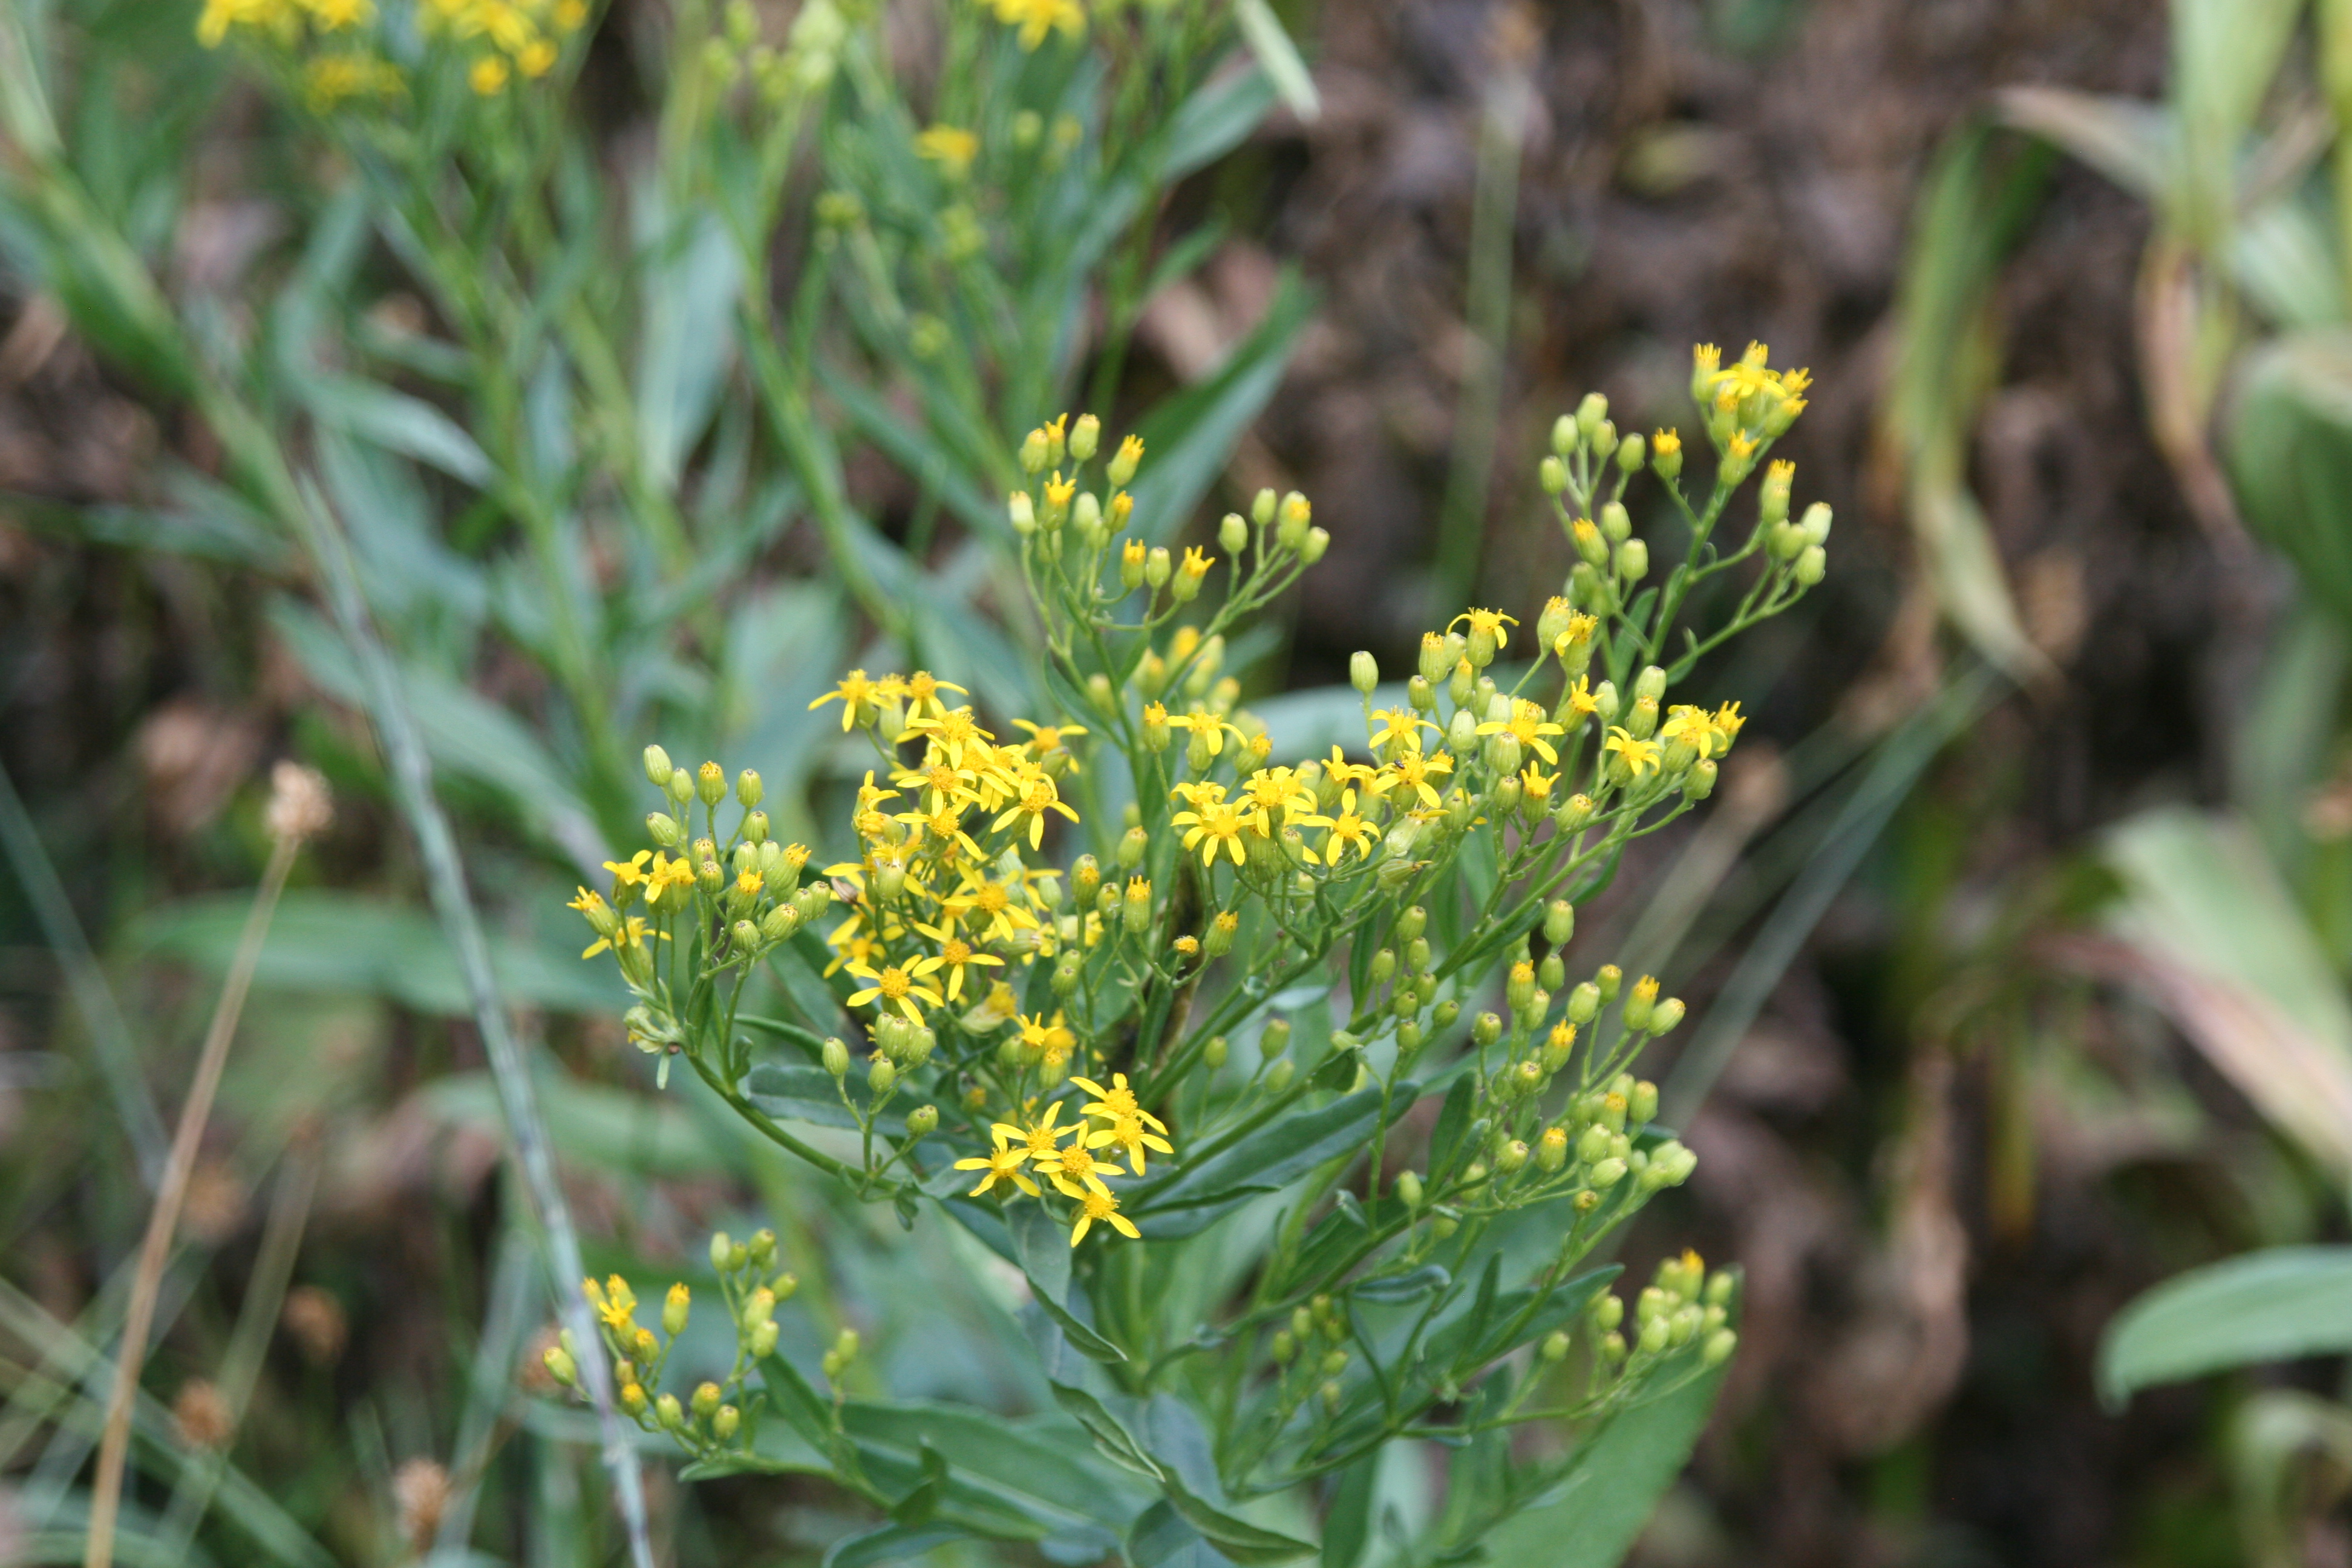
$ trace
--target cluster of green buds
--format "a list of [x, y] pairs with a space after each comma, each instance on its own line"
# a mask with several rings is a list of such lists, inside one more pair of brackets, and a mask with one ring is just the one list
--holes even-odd
[[1342, 1309], [1328, 1293], [1319, 1293], [1292, 1310], [1286, 1325], [1273, 1331], [1268, 1351], [1278, 1371], [1273, 1405], [1276, 1422], [1286, 1425], [1309, 1398], [1317, 1399], [1327, 1415], [1338, 1412], [1346, 1393], [1342, 1380], [1352, 1361], [1347, 1343], [1353, 1333]]
[[[1217, 559], [1197, 546], [1181, 554], [1128, 533], [1135, 504], [1129, 487], [1143, 458], [1143, 442], [1130, 434], [1102, 461], [1099, 489], [1087, 484], [1087, 471], [1099, 454], [1102, 432], [1097, 416], [1085, 413], [1073, 423], [1066, 414], [1029, 433], [1018, 454], [1030, 485], [1011, 493], [1007, 507], [1033, 595], [1061, 611], [1048, 629], [1066, 658], [1071, 635], [1148, 632], [1164, 625], [1198, 596]], [[1228, 513], [1216, 534], [1229, 568], [1227, 597], [1206, 631], [1153, 671], [1137, 670], [1137, 680], [1149, 699], [1192, 678], [1196, 660], [1221, 656], [1223, 626], [1280, 594], [1328, 550], [1329, 535], [1313, 523], [1310, 503], [1297, 491], [1280, 499], [1267, 489], [1256, 496], [1249, 514]], [[1112, 693], [1108, 682], [1093, 695], [1104, 718], [1111, 716]], [[1129, 612], [1127, 602], [1139, 592], [1142, 605]]]
[[1638, 1292], [1630, 1335], [1624, 1325], [1623, 1299], [1607, 1291], [1594, 1298], [1589, 1315], [1601, 1363], [1621, 1381], [1636, 1380], [1656, 1364], [1696, 1343], [1699, 1370], [1711, 1369], [1727, 1361], [1737, 1348], [1738, 1335], [1728, 1325], [1738, 1289], [1737, 1274], [1720, 1268], [1710, 1275], [1696, 1250], [1660, 1262], [1652, 1283]]
[[[801, 882], [809, 850], [772, 838], [760, 774], [746, 768], [731, 783], [715, 760], [692, 770], [674, 765], [661, 746], [651, 745], [643, 755], [646, 777], [665, 795], [667, 808], [646, 816], [646, 833], [658, 847], [604, 866], [612, 878], [609, 896], [581, 888], [570, 907], [581, 912], [597, 937], [583, 956], [610, 951], [636, 1001], [624, 1016], [630, 1037], [641, 1049], [661, 1057], [660, 1079], [666, 1084], [670, 1058], [694, 1042], [685, 1020], [725, 986], [730, 1011], [743, 977], [758, 959], [793, 938], [830, 905], [833, 890], [824, 879]], [[721, 814], [730, 802], [737, 808], [722, 837]]]
[[[622, 1412], [646, 1432], [667, 1434], [691, 1457], [708, 1459], [734, 1450], [744, 1427], [747, 1378], [775, 1350], [778, 1331], [774, 1309], [795, 1291], [798, 1282], [788, 1273], [771, 1275], [777, 1256], [774, 1233], [762, 1228], [747, 1242], [734, 1242], [723, 1231], [711, 1237], [709, 1261], [737, 1333], [733, 1363], [723, 1378], [700, 1380], [685, 1398], [661, 1389], [665, 1373], [691, 1317], [691, 1291], [683, 1280], [670, 1286], [662, 1302], [658, 1331], [635, 1321], [637, 1302], [628, 1283], [616, 1273], [601, 1285], [593, 1279], [582, 1281], [583, 1291], [594, 1311]], [[567, 1389], [579, 1389], [578, 1347], [567, 1330], [544, 1353], [543, 1364], [555, 1383]]]
[[719, 99], [745, 87], [771, 106], [823, 91], [832, 81], [853, 24], [835, 0], [807, 0], [796, 13], [783, 48], [761, 42], [759, 13], [750, 0], [729, 0], [719, 30], [704, 39], [699, 58], [706, 92]]

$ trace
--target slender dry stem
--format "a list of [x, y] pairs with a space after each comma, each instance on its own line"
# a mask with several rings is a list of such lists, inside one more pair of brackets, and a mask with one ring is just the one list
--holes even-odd
[[296, 833], [279, 835], [245, 926], [206, 1036], [187, 1100], [178, 1124], [142, 1244], [120, 1347], [91, 1500], [84, 1568], [108, 1568], [112, 1559], [113, 1536], [129, 1445], [131, 1414], [156, 1300], [203, 1134], [264, 940], [301, 838]]

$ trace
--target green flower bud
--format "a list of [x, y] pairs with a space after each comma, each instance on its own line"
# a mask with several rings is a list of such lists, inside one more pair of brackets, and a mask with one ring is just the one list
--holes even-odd
[[1217, 535], [1219, 545], [1228, 557], [1237, 558], [1249, 543], [1250, 532], [1249, 523], [1239, 514], [1229, 512], [1222, 519]]
[[1644, 437], [1637, 432], [1625, 437], [1616, 454], [1618, 463], [1622, 471], [1630, 474], [1640, 470], [1643, 465], [1646, 453]]
[[1546, 1130], [1537, 1142], [1536, 1154], [1538, 1168], [1547, 1174], [1556, 1173], [1565, 1167], [1568, 1151], [1567, 1136], [1563, 1129], [1554, 1126]]
[[1121, 869], [1132, 870], [1141, 864], [1149, 845], [1148, 837], [1140, 826], [1128, 828], [1118, 844], [1116, 857]]
[[1658, 1088], [1654, 1082], [1643, 1080], [1635, 1083], [1628, 1098], [1628, 1121], [1636, 1125], [1645, 1124], [1654, 1120], [1658, 1107]]
[[1418, 1210], [1424, 1199], [1423, 1183], [1418, 1173], [1407, 1169], [1396, 1177], [1393, 1188], [1395, 1194], [1402, 1202], [1408, 1210]]
[[1603, 1000], [1601, 988], [1591, 982], [1580, 983], [1570, 992], [1565, 1010], [1568, 1022], [1579, 1026], [1590, 1024], [1600, 1009]]
[[731, 1440], [740, 1427], [740, 1411], [733, 1405], [721, 1405], [712, 1420], [712, 1429], [715, 1436], [722, 1442]]
[[1311, 523], [1311, 504], [1302, 493], [1293, 490], [1284, 497], [1277, 512], [1276, 541], [1280, 548], [1303, 553]]
[[1682, 1022], [1685, 1015], [1685, 1005], [1681, 999], [1669, 997], [1656, 1004], [1644, 1027], [1652, 1036], [1662, 1036], [1672, 1031]]
[[771, 1321], [755, 1324], [748, 1339], [749, 1349], [754, 1358], [763, 1358], [774, 1351], [779, 1332], [778, 1325]]
[[698, 1417], [708, 1419], [714, 1415], [721, 1402], [722, 1392], [717, 1384], [706, 1380], [695, 1389], [691, 1400], [691, 1407]]
[[1292, 1026], [1286, 1018], [1276, 1016], [1268, 1019], [1263, 1027], [1259, 1040], [1259, 1048], [1263, 1057], [1269, 1060], [1280, 1057], [1286, 1050], [1291, 1036]]
[[1622, 503], [1612, 500], [1601, 508], [1596, 520], [1604, 539], [1612, 545], [1622, 544], [1632, 536], [1632, 526], [1629, 514]]
[[1496, 1158], [1496, 1170], [1502, 1174], [1512, 1174], [1525, 1167], [1530, 1155], [1528, 1145], [1524, 1141], [1513, 1140], [1505, 1145]]
[[1733, 1330], [1722, 1329], [1710, 1335], [1703, 1346], [1702, 1360], [1704, 1365], [1710, 1368], [1720, 1365], [1729, 1359], [1737, 1348], [1738, 1335]]
[[1553, 453], [1563, 458], [1573, 453], [1579, 445], [1581, 437], [1573, 416], [1563, 414], [1557, 418], [1551, 430], [1550, 442]]
[[845, 1075], [849, 1067], [849, 1055], [845, 1044], [837, 1037], [828, 1037], [823, 1044], [821, 1054], [823, 1065], [828, 1073], [837, 1079]]
[[1646, 1354], [1656, 1354], [1666, 1348], [1671, 1329], [1665, 1317], [1656, 1317], [1651, 1319], [1641, 1327], [1637, 1342], [1640, 1350]]
[[936, 1106], [926, 1104], [918, 1107], [908, 1112], [906, 1121], [907, 1129], [910, 1138], [919, 1139], [928, 1136], [937, 1129], [939, 1115]]
[[1603, 395], [1594, 392], [1586, 394], [1580, 403], [1575, 415], [1575, 425], [1583, 440], [1591, 443], [1596, 437], [1601, 423], [1608, 416], [1608, 400]]
[[1320, 527], [1309, 528], [1297, 552], [1302, 563], [1308, 566], [1316, 564], [1327, 552], [1329, 542], [1329, 534]]
[[684, 1331], [690, 1316], [690, 1291], [682, 1281], [672, 1286], [666, 1298], [662, 1316], [662, 1324], [665, 1334], [673, 1339]]
[[645, 770], [649, 782], [657, 787], [667, 787], [675, 770], [674, 765], [664, 749], [656, 743], [645, 748], [643, 758]]
[[723, 770], [716, 761], [707, 761], [697, 772], [697, 794], [705, 805], [715, 806], [727, 794], [727, 783]]
[[1481, 1048], [1490, 1046], [1500, 1037], [1503, 1026], [1501, 1017], [1491, 1012], [1481, 1012], [1474, 1021], [1472, 1035], [1474, 1045]]
[[664, 1393], [655, 1403], [656, 1418], [659, 1426], [666, 1429], [675, 1430], [682, 1425], [684, 1417], [681, 1404], [675, 1394]]
[[1286, 1365], [1296, 1354], [1297, 1340], [1289, 1330], [1281, 1330], [1273, 1334], [1270, 1349], [1273, 1359], [1278, 1365]]
[[1569, 475], [1565, 465], [1558, 456], [1546, 456], [1539, 465], [1539, 483], [1545, 494], [1558, 497], [1567, 489]]
[[1807, 544], [1798, 557], [1791, 572], [1794, 580], [1801, 586], [1809, 588], [1819, 584], [1826, 574], [1826, 557], [1824, 549], [1817, 544]]
[[737, 779], [735, 791], [738, 801], [747, 811], [759, 805], [763, 798], [764, 786], [761, 775], [755, 771], [748, 768], [740, 771]]
[[1826, 503], [1816, 501], [1806, 508], [1798, 527], [1808, 543], [1824, 546], [1832, 531], [1832, 510]]
[[728, 1272], [735, 1244], [725, 1231], [715, 1232], [710, 1240], [709, 1254], [711, 1267], [714, 1272]]
[[729, 930], [733, 951], [739, 954], [747, 954], [756, 952], [761, 945], [761, 928], [747, 919], [735, 921]]
[[1251, 517], [1255, 525], [1261, 527], [1268, 526], [1275, 521], [1278, 500], [1275, 491], [1269, 488], [1261, 488], [1252, 500]]
[[1286, 1090], [1295, 1077], [1295, 1062], [1286, 1058], [1275, 1063], [1265, 1076], [1265, 1085], [1269, 1091], [1278, 1094]]
[[1555, 1364], [1566, 1359], [1570, 1347], [1570, 1337], [1564, 1331], [1555, 1330], [1543, 1340], [1539, 1353], [1545, 1363]]
[[773, 1229], [761, 1226], [748, 1241], [748, 1258], [752, 1264], [763, 1269], [773, 1260], [776, 1253], [777, 1238]]
[[557, 1384], [567, 1388], [576, 1386], [577, 1367], [572, 1355], [560, 1344], [548, 1346], [542, 1356], [542, 1363], [550, 1375]]
[[1449, 1238], [1459, 1229], [1459, 1219], [1454, 1215], [1441, 1213], [1432, 1220], [1432, 1233], [1440, 1241]]
[[1226, 1037], [1220, 1035], [1213, 1037], [1204, 1045], [1202, 1054], [1203, 1062], [1212, 1072], [1223, 1068], [1229, 1057], [1229, 1046]]
[[1365, 650], [1358, 650], [1350, 657], [1349, 672], [1350, 683], [1359, 692], [1369, 696], [1379, 684], [1378, 664], [1372, 654]]
[[1067, 454], [1074, 462], [1082, 463], [1091, 459], [1098, 448], [1101, 424], [1095, 415], [1087, 413], [1079, 416], [1071, 426], [1066, 442]]
[[1457, 999], [1450, 998], [1437, 1004], [1433, 1014], [1433, 1025], [1436, 1029], [1443, 1030], [1451, 1027], [1458, 1017], [1461, 1005]]
[[648, 834], [657, 845], [665, 848], [677, 848], [684, 840], [684, 834], [677, 822], [667, 814], [656, 812], [646, 815], [646, 823]]
[[1588, 1177], [1591, 1186], [1598, 1190], [1605, 1191], [1614, 1186], [1625, 1178], [1628, 1169], [1626, 1161], [1612, 1158], [1603, 1160], [1591, 1167]]
[[1555, 993], [1565, 984], [1564, 964], [1559, 952], [1555, 951], [1546, 955], [1538, 966], [1538, 977], [1542, 992]]

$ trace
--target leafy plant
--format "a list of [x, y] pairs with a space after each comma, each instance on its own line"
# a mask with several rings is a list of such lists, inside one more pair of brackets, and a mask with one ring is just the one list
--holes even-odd
[[[1535, 624], [1532, 658], [1512, 667], [1513, 618], [1475, 608], [1423, 638], [1417, 670], [1380, 710], [1375, 660], [1354, 656], [1362, 747], [1286, 764], [1221, 668], [1228, 637], [1328, 548], [1304, 496], [1265, 493], [1219, 526], [1220, 559], [1138, 537], [1144, 444], [1131, 437], [1106, 456], [1092, 416], [1032, 430], [1009, 507], [1059, 713], [1005, 744], [936, 676], [850, 674], [825, 698], [874, 762], [851, 805], [856, 856], [806, 879], [811, 850], [774, 837], [760, 776], [646, 752], [651, 843], [572, 901], [635, 995], [630, 1037], [663, 1067], [678, 1058], [760, 1133], [907, 1226], [952, 1222], [1023, 1274], [1051, 1395], [1107, 1460], [1141, 1481], [1090, 1516], [1144, 1563], [1194, 1547], [1238, 1563], [1279, 1561], [1314, 1549], [1273, 1527], [1331, 1484], [1324, 1561], [1355, 1562], [1382, 1448], [1421, 1439], [1460, 1448], [1450, 1503], [1412, 1552], [1456, 1555], [1598, 1464], [1665, 1485], [1672, 1468], [1613, 1458], [1620, 1416], [1675, 1396], [1730, 1355], [1733, 1280], [1685, 1253], [1627, 1306], [1583, 1259], [1696, 1158], [1656, 1122], [1657, 1090], [1625, 1069], [1685, 1009], [1611, 964], [1570, 984], [1565, 956], [1577, 906], [1612, 880], [1626, 846], [1703, 802], [1742, 719], [1667, 700], [1703, 652], [1790, 604], [1823, 574], [1828, 509], [1790, 518], [1792, 465], [1769, 464], [1745, 542], [1717, 544], [1731, 498], [1803, 407], [1804, 373], [1772, 371], [1755, 344], [1735, 365], [1698, 349], [1691, 385], [1717, 464], [1702, 505], [1685, 497], [1679, 434], [1618, 437], [1597, 395], [1558, 424], [1541, 478], [1580, 563]], [[688, 1394], [660, 1391], [692, 1308], [686, 1281], [666, 1296], [661, 1332], [638, 1323], [625, 1279], [597, 1285], [604, 1342], [550, 1351], [559, 1381], [609, 1355], [624, 1406], [713, 1472], [815, 1469], [889, 1517], [836, 1562], [961, 1537], [1047, 1538], [1066, 1521], [971, 1483], [928, 1424], [978, 1417], [858, 1404], [842, 1383], [862, 1343], [845, 1330], [821, 1364], [830, 1400], [778, 1345], [772, 1235], [710, 1247], [735, 1352]], [[1657, 584], [1622, 498], [1648, 471], [1688, 525], [1687, 547]], [[1589, 1431], [1562, 1458], [1513, 1464], [1512, 1427], [1569, 1419]], [[1092, 845], [1066, 864], [1038, 863], [1048, 834]], [[1472, 1011], [1499, 969], [1503, 1011]]]

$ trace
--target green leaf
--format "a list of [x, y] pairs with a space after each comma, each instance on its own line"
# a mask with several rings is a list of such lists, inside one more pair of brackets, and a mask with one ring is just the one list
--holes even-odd
[[2340, 328], [2284, 333], [2246, 356], [2226, 424], [2226, 456], [2240, 504], [2250, 527], [2295, 565], [2310, 595], [2346, 623], [2352, 624], [2352, 331]]
[[[1134, 1193], [1129, 1211], [1147, 1238], [1171, 1239], [1194, 1234], [1257, 1194], [1277, 1191], [1323, 1163], [1365, 1146], [1381, 1123], [1382, 1094], [1379, 1088], [1368, 1088], [1321, 1107], [1279, 1116], [1201, 1163], [1178, 1172], [1162, 1184], [1148, 1184]], [[1403, 1114], [1416, 1098], [1417, 1085], [1400, 1085], [1389, 1106], [1391, 1121]]]
[[2098, 1379], [2102, 1398], [2118, 1407], [2137, 1389], [2239, 1366], [2352, 1351], [2352, 1247], [2275, 1247], [2194, 1270], [2155, 1288], [2136, 1300], [2110, 1324], [2100, 1344]]
[[1456, 1076], [1440, 1111], [1431, 1145], [1429, 1170], [1432, 1177], [1442, 1177], [1448, 1173], [1472, 1121], [1475, 1106], [1475, 1085], [1468, 1074]]
[[[289, 991], [383, 996], [421, 1013], [445, 1016], [470, 1016], [471, 1005], [454, 954], [436, 921], [423, 910], [350, 894], [299, 889], [284, 895], [256, 970], [257, 985]], [[607, 963], [583, 963], [572, 952], [551, 952], [496, 934], [488, 943], [502, 996], [509, 1003], [577, 1014], [610, 1015], [626, 1005], [627, 995]], [[251, 900], [242, 893], [192, 899], [152, 911], [133, 922], [129, 934], [132, 949], [226, 973]]]
[[1235, 0], [1234, 17], [1241, 34], [1283, 100], [1301, 121], [1312, 121], [1320, 116], [1319, 98], [1310, 74], [1295, 44], [1266, 0]]
[[1713, 1407], [1724, 1372], [1718, 1367], [1664, 1397], [1622, 1413], [1585, 1437], [1571, 1458], [1564, 1480], [1531, 1506], [1511, 1517], [1482, 1538], [1490, 1560], [1498, 1563], [1544, 1563], [1546, 1568], [1617, 1568], [1633, 1545], [1661, 1498], [1680, 1473]]
[[[856, 1117], [842, 1101], [840, 1089], [846, 1089], [854, 1102], [864, 1107], [872, 1101], [862, 1073], [854, 1071], [839, 1082], [817, 1065], [764, 1063], [754, 1066], [744, 1079], [744, 1099], [774, 1120], [854, 1130], [860, 1126]], [[894, 1137], [904, 1134], [903, 1114], [885, 1110], [876, 1121], [876, 1130]]]
[[[762, 1385], [770, 1409], [781, 1415], [791, 1432], [825, 1459], [844, 1482], [863, 1490], [866, 1488], [856, 1450], [836, 1425], [833, 1405], [818, 1394], [795, 1365], [780, 1352], [772, 1352], [759, 1362]], [[761, 1436], [764, 1440], [768, 1424], [763, 1424]]]
[[1379, 1491], [1379, 1475], [1383, 1450], [1375, 1449], [1341, 1470], [1324, 1524], [1319, 1563], [1321, 1568], [1354, 1568], [1369, 1543], [1373, 1507]]
[[1081, 1388], [1055, 1380], [1050, 1384], [1056, 1404], [1085, 1428], [1103, 1455], [1123, 1468], [1158, 1483], [1167, 1475], [1160, 1463], [1150, 1455], [1120, 1422], [1095, 1395]]
[[1265, 318], [1213, 375], [1163, 400], [1139, 422], [1137, 432], [1146, 443], [1147, 458], [1133, 487], [1138, 530], [1153, 542], [1165, 543], [1180, 535], [1198, 505], [1223, 471], [1235, 443], [1278, 388], [1298, 336], [1312, 314], [1316, 297], [1294, 271], [1285, 270]]
[[1311, 1544], [1252, 1524], [1223, 1512], [1193, 1495], [1171, 1471], [1164, 1479], [1169, 1505], [1223, 1555], [1244, 1567], [1288, 1562], [1316, 1552]]
[[836, 1541], [822, 1558], [822, 1568], [866, 1568], [873, 1564], [921, 1562], [933, 1548], [975, 1539], [975, 1533], [955, 1526], [932, 1523], [915, 1526], [896, 1522]]
[[1357, 1300], [1386, 1304], [1410, 1301], [1433, 1292], [1444, 1290], [1451, 1283], [1451, 1275], [1444, 1266], [1431, 1263], [1402, 1274], [1365, 1280], [1353, 1286], [1350, 1292]]
[[312, 416], [321, 424], [436, 468], [478, 489], [488, 489], [498, 475], [487, 456], [460, 426], [430, 404], [378, 384], [337, 374], [308, 377], [299, 390]]
[[1037, 1305], [1058, 1326], [1072, 1349], [1097, 1363], [1117, 1363], [1129, 1359], [1123, 1351], [1075, 1315], [1066, 1304], [1070, 1288], [1070, 1244], [1060, 1226], [1038, 1201], [1032, 1201], [1013, 1204], [1006, 1213], [1006, 1222], [1013, 1244]]
[[1110, 1550], [1146, 1495], [1118, 1470], [1097, 1464], [1092, 1442], [1081, 1428], [1059, 1415], [1013, 1419], [963, 1406], [934, 1403], [848, 1401], [842, 1420], [873, 1483], [886, 1497], [909, 1489], [923, 1477], [927, 1448], [944, 1463], [935, 1523], [953, 1524], [999, 1539], [1087, 1542], [1095, 1561]]
[[[711, 1138], [709, 1127], [675, 1100], [583, 1081], [562, 1072], [547, 1072], [539, 1077], [541, 1108], [551, 1141], [562, 1154], [584, 1166], [673, 1177], [706, 1175], [736, 1168], [731, 1141]], [[505, 1125], [494, 1082], [487, 1073], [468, 1072], [436, 1079], [420, 1092], [425, 1105], [445, 1121], [503, 1138]]]
[[[733, 354], [735, 306], [740, 282], [736, 248], [717, 216], [705, 213], [698, 221], [683, 223], [657, 247], [645, 268], [642, 335], [635, 392], [641, 449], [653, 479], [665, 490], [675, 489], [685, 457], [709, 423]], [[656, 204], [647, 203], [640, 211], [658, 211]]]
[[1221, 157], [1241, 143], [1264, 120], [1277, 98], [1275, 81], [1262, 65], [1254, 64], [1251, 69], [1215, 72], [1184, 101], [1169, 123], [1161, 157], [1160, 180], [1171, 184]]
[[1209, 1545], [1198, 1530], [1183, 1519], [1164, 1498], [1139, 1514], [1129, 1530], [1126, 1542], [1126, 1557], [1134, 1568], [1229, 1568], [1233, 1561]]
[[927, 1441], [919, 1447], [922, 1479], [889, 1509], [890, 1516], [898, 1524], [912, 1529], [927, 1525], [937, 1512], [950, 1479], [950, 1468], [946, 1460]]

